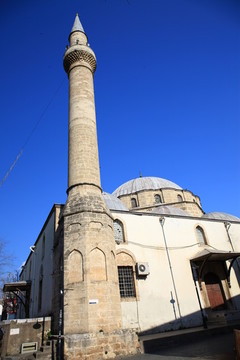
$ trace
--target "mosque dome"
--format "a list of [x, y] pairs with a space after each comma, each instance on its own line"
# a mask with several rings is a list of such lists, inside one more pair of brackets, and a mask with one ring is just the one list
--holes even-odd
[[158, 190], [164, 188], [170, 188], [180, 190], [182, 190], [182, 188], [176, 184], [166, 179], [155, 177], [138, 177], [140, 178], [133, 179], [125, 183], [117, 188], [113, 193], [114, 196], [118, 197], [124, 195], [132, 194], [143, 190]]
[[190, 214], [186, 211], [181, 209], [174, 206], [161, 205], [161, 206], [153, 208], [151, 212], [156, 214], [167, 215], [175, 215], [186, 216], [190, 216]]
[[109, 209], [110, 210], [118, 210], [129, 211], [127, 207], [123, 204], [121, 200], [120, 200], [115, 196], [111, 194], [104, 192], [102, 194], [105, 202]]
[[240, 218], [237, 217], [233, 215], [222, 212], [210, 212], [203, 215], [202, 218], [215, 219], [219, 220], [234, 221], [240, 221]]

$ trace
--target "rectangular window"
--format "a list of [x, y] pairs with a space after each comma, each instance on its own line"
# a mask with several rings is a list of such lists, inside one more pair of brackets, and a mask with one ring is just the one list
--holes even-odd
[[41, 309], [42, 303], [42, 278], [39, 282], [39, 286], [38, 301], [38, 311], [42, 310]]
[[31, 279], [31, 271], [32, 265], [32, 261], [30, 261], [29, 270], [29, 279]]
[[119, 266], [118, 269], [119, 284], [120, 292], [120, 296], [121, 298], [136, 297], [136, 293], [135, 289], [134, 278], [133, 267], [131, 266]]
[[42, 244], [42, 260], [44, 258], [45, 254], [45, 234], [43, 235]]

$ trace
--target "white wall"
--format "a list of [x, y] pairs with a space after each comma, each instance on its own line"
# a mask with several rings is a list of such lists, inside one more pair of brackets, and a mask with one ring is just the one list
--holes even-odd
[[[35, 244], [34, 252], [30, 252], [28, 259], [20, 276], [20, 280], [32, 280], [30, 307], [30, 318], [38, 316], [49, 316], [52, 312], [52, 299], [53, 281], [52, 277], [53, 269], [53, 248], [55, 228], [55, 211], [51, 211], [49, 216], [41, 231], [41, 232]], [[42, 279], [42, 298], [41, 307], [40, 310], [38, 306], [39, 288], [39, 282], [41, 277]], [[45, 251], [43, 251], [43, 239], [45, 236]], [[21, 317], [25, 315], [21, 309]]]
[[[123, 299], [121, 303], [124, 328], [139, 326], [142, 331], [157, 327], [164, 325], [166, 329], [172, 329], [179, 325], [179, 321], [175, 322], [176, 318], [182, 319], [182, 326], [193, 326], [202, 324], [202, 319], [198, 300], [194, 283], [190, 264], [190, 260], [198, 252], [205, 248], [198, 243], [195, 229], [198, 225], [203, 228], [209, 245], [219, 250], [231, 251], [232, 249], [223, 222], [206, 220], [206, 219], [166, 217], [163, 227], [168, 248], [176, 290], [175, 292], [174, 286], [167, 255], [162, 228], [159, 222], [159, 216], [149, 215], [136, 215], [129, 213], [113, 213], [113, 216], [123, 221], [127, 235], [128, 243], [116, 245], [116, 250], [126, 249], [134, 254], [136, 262], [149, 262], [150, 272], [146, 279], [137, 279], [137, 289], [139, 293], [139, 300], [133, 299], [129, 300]], [[229, 291], [232, 297], [239, 295], [239, 288], [235, 273], [233, 270], [231, 276], [232, 287]], [[240, 233], [240, 223], [232, 225], [231, 229], [234, 245]], [[240, 310], [239, 298], [235, 304]], [[177, 297], [179, 302], [179, 308], [177, 305]], [[204, 307], [203, 297], [201, 301]], [[174, 306], [172, 300], [175, 300]], [[176, 316], [174, 312], [175, 307]]]

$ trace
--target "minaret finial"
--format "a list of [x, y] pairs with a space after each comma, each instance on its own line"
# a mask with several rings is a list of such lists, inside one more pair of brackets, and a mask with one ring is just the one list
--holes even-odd
[[79, 18], [78, 13], [76, 13], [75, 21], [74, 22], [71, 32], [77, 31], [81, 31], [81, 32], [85, 33], [85, 32]]

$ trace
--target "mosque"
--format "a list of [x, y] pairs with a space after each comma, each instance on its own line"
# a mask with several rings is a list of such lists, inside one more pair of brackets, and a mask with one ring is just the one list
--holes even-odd
[[120, 186], [111, 194], [101, 191], [93, 82], [93, 77], [96, 67], [96, 58], [77, 14], [69, 39], [69, 46], [65, 51], [63, 63], [69, 79], [69, 106], [68, 195], [66, 204], [54, 204], [27, 259], [19, 280], [29, 285], [25, 290], [25, 305], [20, 306], [18, 316], [31, 318], [52, 315], [54, 333], [64, 335], [64, 359], [106, 359], [125, 354], [135, 354], [138, 350], [138, 335], [201, 326], [206, 327], [214, 323], [230, 323], [240, 318], [240, 278], [238, 258], [240, 254], [240, 219], [232, 215], [219, 212], [205, 213], [201, 205], [200, 197], [170, 181], [159, 177], [141, 177], [130, 180]]

